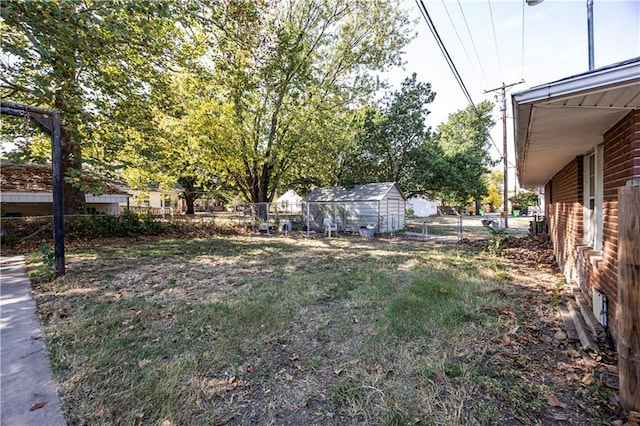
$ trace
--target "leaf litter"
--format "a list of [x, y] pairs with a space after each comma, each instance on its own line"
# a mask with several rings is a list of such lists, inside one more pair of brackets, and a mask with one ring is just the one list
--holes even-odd
[[[296, 297], [292, 297], [292, 322], [273, 335], [272, 324], [260, 322], [251, 333], [261, 341], [238, 335], [233, 348], [221, 357], [194, 347], [205, 343], [213, 350], [220, 340], [230, 342], [215, 323], [188, 330], [177, 328], [183, 320], [187, 324], [202, 301], [223, 308], [233, 301], [248, 300], [267, 279], [282, 280], [279, 269], [310, 277], [333, 268], [336, 262], [344, 264], [340, 270], [347, 274], [364, 274], [359, 262], [366, 265], [373, 260], [379, 272], [397, 281], [400, 292], [408, 286], [406, 275], [393, 276], [394, 265], [414, 265], [400, 273], [409, 274], [424, 267], [425, 261], [442, 255], [419, 242], [397, 240], [333, 240], [330, 248], [324, 240], [289, 239], [287, 241], [246, 236], [201, 241], [202, 247], [218, 246], [216, 258], [206, 257], [206, 262], [174, 255], [169, 249], [160, 262], [143, 255], [128, 262], [122, 259], [101, 259], [101, 263], [115, 272], [109, 278], [92, 269], [88, 280], [69, 255], [70, 274], [53, 285], [41, 287], [37, 302], [51, 336], [83, 310], [97, 303], [133, 303], [130, 313], [124, 312], [117, 324], [133, 333], [149, 334], [159, 327], [166, 332], [154, 338], [157, 343], [170, 336], [187, 352], [155, 358], [152, 356], [139, 356], [134, 362], [145, 374], [154, 374], [180, 361], [196, 365], [212, 356], [202, 371], [180, 379], [187, 396], [189, 389], [202, 389], [187, 413], [184, 407], [168, 420], [141, 409], [132, 416], [143, 423], [169, 423], [199, 422], [197, 419], [209, 418], [212, 424], [317, 424], [318, 419], [339, 424], [382, 424], [389, 416], [411, 423], [453, 422], [482, 424], [499, 420], [503, 425], [529, 418], [545, 424], [612, 423], [624, 416], [609, 397], [615, 390], [616, 354], [604, 348], [597, 360], [582, 352], [571, 342], [557, 343], [552, 337], [563, 328], [554, 308], [561, 276], [555, 266], [551, 251], [538, 238], [508, 241], [497, 257], [481, 250], [481, 242], [453, 247], [483, 265], [497, 265], [515, 271], [516, 280], [503, 280], [487, 292], [510, 302], [481, 311], [499, 324], [483, 341], [483, 330], [472, 322], [462, 339], [439, 342], [440, 350], [432, 350], [428, 340], [398, 341], [382, 338], [385, 346], [376, 346], [377, 325], [383, 320], [378, 308], [364, 301], [356, 303], [353, 293], [325, 293], [331, 286], [318, 287], [317, 300], [295, 307]], [[110, 403], [99, 398], [92, 402], [84, 400], [82, 386], [93, 386], [89, 375], [80, 381], [81, 368], [58, 368], [57, 377], [61, 384], [69, 424], [82, 424], [102, 405]], [[103, 421], [126, 422], [126, 407], [110, 407], [105, 411]], [[429, 268], [445, 268], [458, 261], [426, 261]], [[71, 357], [72, 346], [59, 347], [52, 356]], [[452, 289], [439, 285], [437, 292], [443, 296], [451, 296]], [[491, 280], [492, 267], [482, 266], [482, 275]], [[594, 392], [594, 382], [608, 390], [606, 394]], [[153, 310], [136, 305], [143, 299], [154, 306]], [[215, 372], [233, 364], [233, 373]], [[76, 290], [91, 288], [93, 292], [79, 296]], [[256, 253], [249, 256], [241, 248], [250, 246]], [[270, 258], [261, 249], [268, 245], [272, 254]], [[427, 398], [425, 389], [438, 390]], [[188, 249], [197, 243], [184, 241]], [[331, 253], [330, 262], [321, 259]], [[399, 349], [409, 355], [399, 356]]]

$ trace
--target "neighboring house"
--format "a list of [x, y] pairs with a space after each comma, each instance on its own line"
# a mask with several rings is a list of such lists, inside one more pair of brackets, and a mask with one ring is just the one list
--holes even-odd
[[518, 92], [512, 96], [515, 127], [516, 158], [519, 181], [523, 187], [544, 187], [546, 214], [558, 264], [568, 281], [576, 283], [591, 303], [594, 313], [601, 323], [609, 329], [616, 340], [616, 317], [618, 277], [618, 189], [634, 178], [640, 178], [640, 57]]
[[173, 188], [170, 190], [161, 190], [156, 187], [151, 186], [146, 190], [129, 190], [128, 192], [132, 195], [128, 202], [120, 205], [121, 211], [128, 208], [132, 211], [138, 211], [147, 212], [153, 215], [171, 214], [180, 213], [182, 201], [179, 197], [181, 187]]
[[403, 229], [405, 225], [405, 209], [406, 199], [395, 182], [361, 184], [350, 188], [340, 187], [326, 187], [314, 189], [303, 199], [304, 207], [303, 211], [305, 224], [311, 229], [323, 229], [323, 220], [328, 216], [337, 226], [339, 231], [349, 231], [358, 232], [360, 227], [373, 224], [375, 233], [391, 233]]
[[302, 209], [302, 204], [303, 198], [294, 191], [290, 189], [281, 196], [277, 198], [276, 205], [279, 212], [291, 213], [292, 214], [297, 213], [297, 214], [301, 213]]
[[[15, 164], [6, 160], [0, 160], [0, 189], [2, 208], [2, 212], [5, 217], [46, 216], [53, 214], [53, 188], [52, 169], [50, 165], [32, 164]], [[126, 203], [130, 195], [111, 182], [106, 182], [106, 190], [104, 194], [97, 196], [87, 193], [85, 199], [87, 212], [117, 216], [119, 212], [119, 203]]]
[[415, 217], [425, 217], [434, 216], [438, 214], [438, 208], [439, 202], [432, 200], [422, 196], [415, 196], [407, 199], [406, 206], [407, 210], [412, 210]]

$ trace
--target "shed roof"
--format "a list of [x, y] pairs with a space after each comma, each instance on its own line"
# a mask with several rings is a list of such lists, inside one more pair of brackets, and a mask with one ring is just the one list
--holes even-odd
[[407, 200], [406, 199], [395, 182], [384, 182], [380, 183], [372, 183], [360, 185], [356, 185], [348, 188], [339, 186], [316, 188], [304, 197], [304, 201], [309, 202], [327, 202], [336, 201], [340, 202], [351, 201], [378, 201], [384, 199], [389, 192], [394, 188], [398, 191], [403, 200]]

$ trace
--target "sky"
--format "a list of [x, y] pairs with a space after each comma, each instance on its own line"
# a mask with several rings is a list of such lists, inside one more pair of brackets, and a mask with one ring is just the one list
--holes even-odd
[[[487, 99], [495, 102], [494, 117], [496, 124], [491, 133], [498, 150], [492, 146], [492, 157], [497, 160], [502, 159], [503, 128], [500, 109], [495, 97], [499, 92], [484, 93], [489, 90], [513, 83], [524, 82], [507, 90], [507, 122], [508, 156], [510, 167], [515, 163], [514, 154], [511, 101], [511, 94], [539, 85], [588, 71], [587, 0], [546, 0], [537, 6], [528, 6], [521, 0], [422, 0], [474, 103]], [[429, 82], [436, 93], [435, 101], [427, 107], [431, 112], [427, 118], [427, 124], [433, 128], [446, 121], [449, 115], [467, 107], [468, 103], [414, 0], [401, 0], [415, 22], [416, 37], [404, 50], [405, 66], [387, 74], [388, 81], [395, 90], [404, 78], [416, 72], [419, 81]], [[594, 65], [595, 69], [627, 59], [640, 56], [640, 0], [593, 0]], [[510, 168], [510, 188], [513, 188], [513, 172]]]

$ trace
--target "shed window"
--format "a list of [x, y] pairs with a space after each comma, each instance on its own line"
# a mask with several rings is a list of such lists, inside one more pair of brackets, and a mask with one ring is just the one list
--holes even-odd
[[602, 250], [603, 210], [603, 150], [602, 145], [598, 145], [594, 151], [584, 157], [584, 173], [583, 177], [584, 189], [584, 243], [591, 246], [596, 250]]

